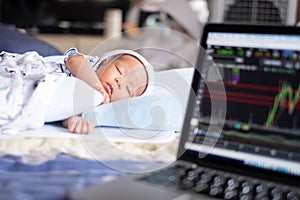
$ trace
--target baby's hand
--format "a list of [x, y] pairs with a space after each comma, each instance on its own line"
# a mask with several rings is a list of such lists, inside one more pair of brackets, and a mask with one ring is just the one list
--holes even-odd
[[103, 101], [102, 104], [105, 104], [110, 102], [110, 98], [108, 94], [104, 88], [101, 83], [98, 83], [95, 87], [95, 89], [101, 93], [103, 97]]
[[88, 120], [83, 118], [79, 116], [74, 116], [69, 118], [64, 121], [63, 120], [63, 125], [68, 128], [68, 129], [71, 133], [82, 134], [87, 134], [91, 133], [93, 129], [96, 126], [93, 123]]

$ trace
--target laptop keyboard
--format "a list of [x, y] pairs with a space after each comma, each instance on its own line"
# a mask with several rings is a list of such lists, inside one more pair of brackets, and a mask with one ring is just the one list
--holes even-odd
[[154, 172], [139, 179], [141, 181], [145, 181], [148, 183], [157, 185], [158, 184], [176, 190], [190, 190], [194, 192], [204, 194], [222, 199], [259, 200], [300, 200], [300, 194], [299, 189], [294, 188], [284, 185], [277, 184], [256, 179], [228, 173], [226, 172], [217, 171], [200, 167], [189, 167], [182, 165], [176, 165], [165, 169]]

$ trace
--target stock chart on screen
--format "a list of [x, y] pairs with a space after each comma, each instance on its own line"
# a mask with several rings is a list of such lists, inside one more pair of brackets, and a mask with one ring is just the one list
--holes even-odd
[[[274, 146], [278, 147], [287, 153], [291, 150], [300, 152], [300, 57], [299, 50], [294, 50], [290, 48], [280, 47], [273, 48], [269, 47], [257, 48], [254, 43], [249, 46], [245, 45], [230, 45], [227, 40], [228, 45], [221, 45], [216, 42], [208, 45], [206, 50], [208, 55], [212, 58], [222, 77], [222, 80], [215, 82], [206, 81], [207, 86], [204, 93], [200, 110], [200, 120], [198, 132], [196, 134], [195, 140], [201, 143], [207, 135], [211, 137], [215, 134], [207, 132], [211, 115], [211, 101], [222, 101], [226, 100], [227, 107], [223, 109], [219, 109], [220, 116], [226, 116], [224, 127], [217, 144], [221, 142], [224, 147], [224, 141], [228, 146], [228, 148], [244, 149], [246, 151], [246, 146], [252, 145], [261, 152], [264, 148], [269, 153]], [[275, 152], [279, 157], [279, 151]], [[224, 85], [225, 93], [222, 89]]]

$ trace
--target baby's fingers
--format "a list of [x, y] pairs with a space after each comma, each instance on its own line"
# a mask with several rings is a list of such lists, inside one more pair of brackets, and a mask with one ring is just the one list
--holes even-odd
[[77, 120], [76, 125], [75, 132], [73, 132], [79, 134], [83, 133], [82, 130], [84, 123], [83, 125], [82, 120]]
[[87, 134], [90, 134], [93, 130], [95, 128], [95, 124], [91, 122], [88, 121], [87, 126]]
[[74, 133], [76, 129], [76, 121], [75, 117], [72, 117], [68, 119], [68, 128], [69, 132], [70, 132]]
[[103, 104], [105, 104], [110, 102], [110, 98], [108, 94], [106, 93], [101, 95], [103, 95]]
[[105, 104], [110, 102], [110, 98], [106, 91], [104, 89], [102, 90], [98, 90], [102, 95], [103, 96], [103, 100], [102, 104]]
[[68, 119], [68, 130], [73, 133], [80, 134], [87, 134], [91, 133], [94, 127], [95, 127], [94, 123], [93, 123], [88, 120], [78, 116], [74, 116]]
[[84, 120], [84, 119], [80, 121], [80, 128], [79, 126], [80, 130], [79, 129], [77, 133], [86, 134], [90, 134], [92, 131], [94, 127], [94, 124], [91, 122], [87, 120]]
[[103, 98], [103, 102], [101, 103], [105, 104], [110, 102], [110, 98], [108, 94], [101, 84], [99, 84], [95, 87], [97, 91], [98, 91], [102, 94]]

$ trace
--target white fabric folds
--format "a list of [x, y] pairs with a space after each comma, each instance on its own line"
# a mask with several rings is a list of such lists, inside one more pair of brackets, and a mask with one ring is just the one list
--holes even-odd
[[45, 114], [51, 96], [59, 84], [64, 79], [65, 74], [59, 72], [59, 67], [54, 63], [46, 63], [40, 55], [36, 52], [29, 52], [22, 54], [16, 54], [5, 52], [1, 52], [0, 57], [0, 129], [1, 133], [7, 133], [11, 134], [21, 130], [41, 128], [44, 124]]

